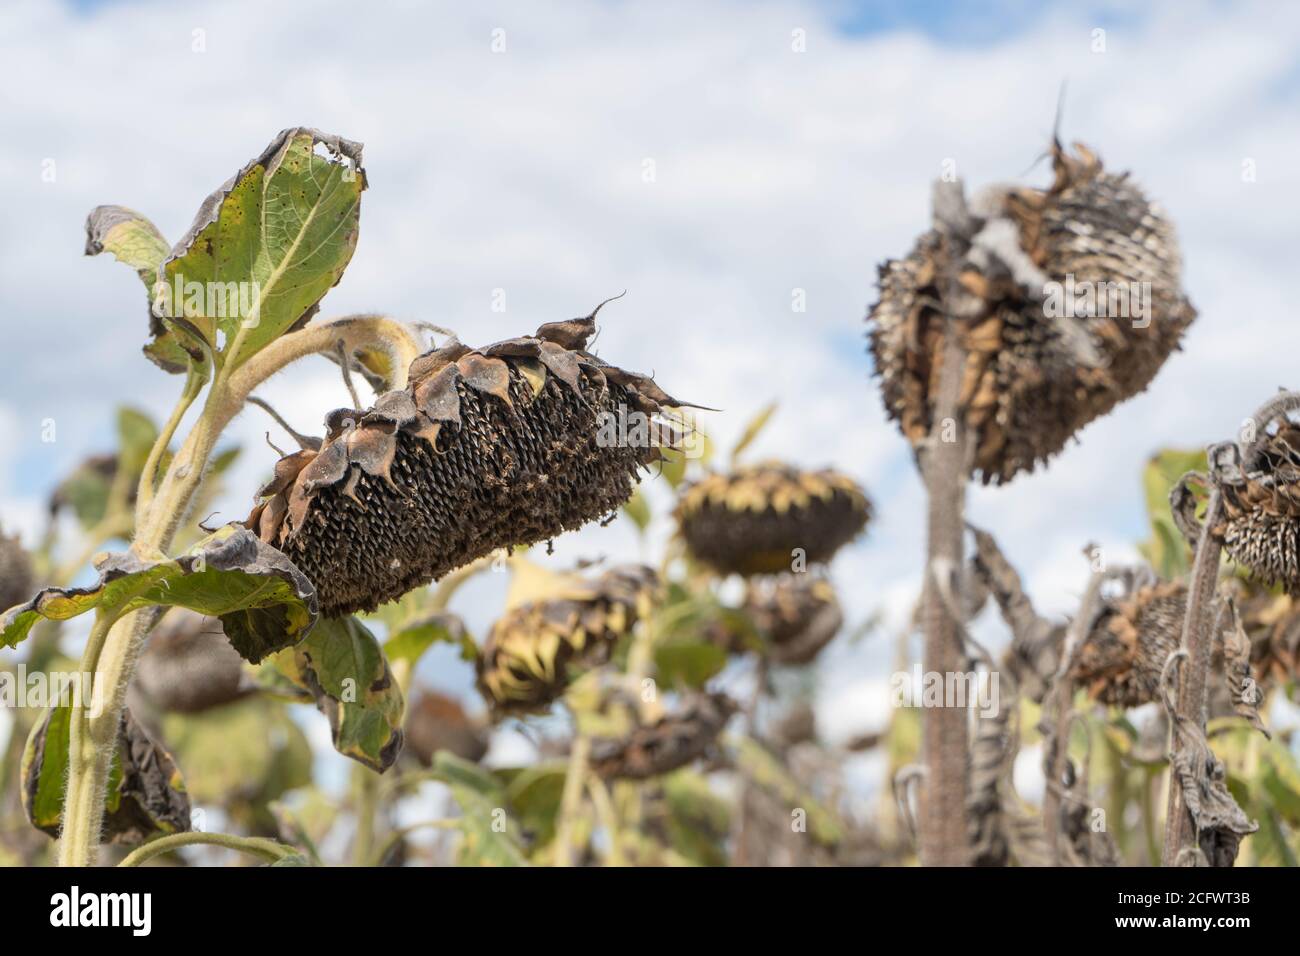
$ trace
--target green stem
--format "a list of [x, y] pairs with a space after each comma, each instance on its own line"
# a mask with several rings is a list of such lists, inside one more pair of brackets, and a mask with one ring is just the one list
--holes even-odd
[[191, 366], [188, 372], [185, 386], [181, 396], [151, 449], [142, 470], [137, 488], [137, 512], [143, 516], [147, 516], [154, 497], [158, 467], [181, 421], [200, 393], [206, 381], [206, 375]]
[[136, 867], [156, 857], [187, 846], [198, 845], [213, 845], [259, 857], [272, 863], [298, 853], [298, 849], [267, 838], [243, 837], [228, 834], [189, 832], [161, 837], [139, 847], [126, 856], [117, 866], [130, 868]]
[[[97, 851], [104, 807], [105, 788], [116, 735], [111, 736], [105, 748], [97, 740], [85, 700], [74, 701], [70, 718], [69, 762], [69, 776], [63, 815], [64, 824], [59, 846], [59, 864], [66, 866], [83, 866], [93, 864]], [[83, 652], [81, 667], [83, 673], [95, 673], [97, 681], [100, 658], [110, 632], [117, 623], [116, 617], [100, 612], [97, 616]]]
[[378, 775], [358, 765], [353, 771], [357, 807], [353, 854], [354, 866], [370, 866], [373, 852], [377, 806]]
[[590, 746], [590, 738], [578, 732], [572, 743], [569, 762], [561, 798], [560, 817], [557, 825], [555, 866], [566, 867], [575, 865], [577, 853], [577, 819], [582, 803], [583, 786]]

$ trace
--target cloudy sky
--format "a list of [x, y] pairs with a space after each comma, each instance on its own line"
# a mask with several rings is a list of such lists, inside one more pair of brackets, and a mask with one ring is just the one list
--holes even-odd
[[[6, 348], [0, 407], [0, 522], [34, 537], [51, 483], [87, 452], [110, 448], [115, 406], [169, 409], [179, 383], [143, 360], [143, 294], [133, 274], [107, 257], [84, 259], [82, 221], [93, 205], [118, 202], [146, 213], [175, 241], [204, 197], [287, 126], [310, 125], [363, 142], [371, 189], [364, 195], [359, 248], [341, 284], [324, 299], [322, 317], [372, 310], [454, 328], [467, 343], [485, 343], [574, 315], [627, 288], [627, 297], [602, 311], [601, 355], [655, 375], [675, 395], [725, 410], [702, 421], [724, 449], [761, 405], [778, 400], [781, 410], [753, 453], [849, 470], [870, 489], [879, 514], [868, 535], [838, 561], [834, 575], [856, 620], [882, 609], [897, 624], [918, 588], [924, 504], [908, 448], [884, 418], [862, 337], [879, 261], [903, 253], [928, 220], [929, 184], [949, 159], [970, 186], [1008, 180], [1045, 183], [1042, 162], [1061, 84], [1067, 82], [1062, 135], [1095, 145], [1111, 168], [1128, 169], [1169, 211], [1182, 234], [1188, 291], [1202, 315], [1148, 392], [1082, 432], [1081, 441], [1039, 474], [971, 496], [970, 519], [996, 531], [1044, 610], [1066, 612], [1084, 582], [1083, 543], [1095, 540], [1121, 558], [1147, 533], [1138, 477], [1145, 455], [1164, 445], [1196, 446], [1227, 435], [1276, 386], [1294, 383], [1300, 333], [1290, 315], [1300, 151], [1300, 9], [1274, 5], [1179, 2], [1144, 4], [705, 2], [444, 3], [15, 2], [5, 4], [0, 56], [10, 80], [0, 88], [0, 313]], [[890, 638], [883, 633], [823, 659], [827, 730], [843, 735], [884, 714]], [[285, 373], [262, 392], [303, 431], [346, 399], [334, 367], [320, 358]], [[247, 447], [220, 517], [241, 518], [275, 456], [261, 441], [268, 422], [253, 409], [232, 430]], [[558, 541], [557, 564], [583, 556], [637, 557], [637, 539], [623, 522]], [[484, 581], [461, 608], [479, 630], [491, 619], [497, 583]], [[41, 442], [43, 420], [57, 422], [57, 441]]]

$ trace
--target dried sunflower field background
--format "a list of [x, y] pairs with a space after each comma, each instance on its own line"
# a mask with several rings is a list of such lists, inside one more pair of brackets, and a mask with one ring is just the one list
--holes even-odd
[[1300, 14], [1263, 5], [741, 2], [400, 7], [358, 23], [344, 4], [314, 3], [309, 31], [293, 5], [49, 1], [7, 8], [0, 52], [28, 88], [5, 95], [0, 161], [9, 213], [0, 236], [6, 362], [0, 404], [0, 865], [33, 866], [1295, 866], [1300, 856], [1300, 396], [1288, 313]]

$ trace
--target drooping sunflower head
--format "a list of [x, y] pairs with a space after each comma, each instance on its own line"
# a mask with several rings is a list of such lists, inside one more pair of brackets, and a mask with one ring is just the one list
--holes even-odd
[[35, 589], [33, 568], [29, 557], [17, 535], [7, 536], [0, 529], [0, 611], [25, 602], [31, 598]]
[[744, 607], [758, 629], [767, 639], [767, 652], [770, 659], [779, 664], [798, 665], [810, 663], [837, 634], [843, 622], [843, 615], [833, 587], [830, 582], [821, 576], [803, 573], [755, 579], [750, 582]]
[[973, 471], [985, 482], [1002, 483], [1055, 455], [1080, 428], [1146, 388], [1196, 315], [1181, 289], [1181, 259], [1173, 227], [1161, 209], [1124, 175], [1106, 172], [1097, 156], [1078, 143], [1072, 156], [1057, 143], [1053, 150], [1055, 181], [1048, 189], [994, 187], [972, 208], [984, 224], [1005, 224], [1019, 243], [1018, 278], [993, 271], [969, 256], [955, 262], [937, 230], [923, 234], [907, 257], [881, 265], [879, 298], [869, 313], [870, 345], [887, 412], [915, 448], [930, 434], [945, 335], [945, 291], [952, 275], [963, 293], [976, 297], [978, 308], [954, 321], [965, 355], [959, 405], [975, 445]]
[[713, 473], [689, 485], [681, 494], [676, 511], [679, 533], [693, 557], [719, 572], [749, 575], [781, 573], [803, 565], [828, 562], [837, 551], [862, 531], [872, 515], [871, 503], [859, 485], [846, 475], [832, 470], [804, 471], [778, 461], [741, 467], [729, 473]]
[[455, 341], [412, 362], [407, 388], [382, 394], [368, 411], [345, 409], [330, 413], [323, 445], [283, 457], [246, 522], [263, 540], [283, 550], [316, 586], [322, 615], [329, 617], [378, 606], [499, 548], [540, 542], [612, 513], [630, 497], [641, 468], [659, 459], [663, 447], [673, 447], [681, 434], [664, 410], [686, 404], [669, 397], [648, 377], [611, 366], [584, 349], [595, 328], [593, 316], [544, 325], [534, 334], [474, 350]]
[[251, 692], [254, 682], [244, 674], [243, 660], [225, 635], [220, 621], [183, 608], [173, 608], [150, 635], [135, 674], [135, 685], [148, 702], [162, 712], [196, 713], [236, 700]]
[[732, 699], [722, 693], [696, 693], [686, 698], [678, 709], [663, 716], [653, 723], [638, 727], [621, 739], [597, 739], [592, 742], [590, 764], [594, 772], [605, 778], [645, 779], [669, 773], [707, 754], [737, 707]]
[[1071, 674], [1098, 701], [1127, 708], [1160, 700], [1160, 680], [1169, 655], [1179, 649], [1186, 610], [1187, 590], [1184, 582], [1143, 581], [1126, 593], [1103, 601], [1077, 654]]
[[1256, 441], [1234, 453], [1228, 479], [1217, 483], [1222, 496], [1224, 519], [1214, 531], [1222, 538], [1224, 549], [1233, 560], [1250, 571], [1253, 577], [1266, 584], [1281, 584], [1289, 594], [1300, 594], [1300, 427], [1283, 414], [1273, 421], [1263, 423]]
[[494, 624], [477, 660], [477, 681], [479, 689], [496, 714], [542, 712], [566, 691], [575, 670], [596, 666], [607, 662], [616, 644], [647, 615], [659, 598], [660, 583], [653, 569], [643, 566], [618, 567], [553, 599], [530, 601], [510, 610]]
[[469, 716], [457, 700], [439, 692], [427, 690], [416, 697], [406, 717], [405, 751], [426, 767], [430, 767], [437, 752], [446, 750], [465, 760], [477, 762], [487, 753], [488, 741], [485, 729], [480, 723]]

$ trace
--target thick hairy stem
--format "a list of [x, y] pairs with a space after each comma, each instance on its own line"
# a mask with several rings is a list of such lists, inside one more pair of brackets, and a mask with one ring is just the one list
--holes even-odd
[[[1223, 508], [1220, 492], [1216, 489], [1211, 493], [1192, 570], [1182, 637], [1182, 648], [1189, 656], [1179, 682], [1176, 712], [1204, 729], [1207, 701], [1207, 685], [1214, 638], [1213, 603], [1217, 587], [1222, 540], [1214, 534], [1214, 528], [1222, 522]], [[1174, 866], [1181, 850], [1196, 845], [1195, 827], [1175, 774], [1170, 772], [1164, 845], [1161, 862], [1163, 866]], [[1172, 746], [1178, 746], [1175, 733]]]
[[[115, 736], [103, 747], [97, 744], [91, 729], [92, 719], [87, 711], [95, 696], [92, 692], [92, 701], [74, 701], [70, 724], [69, 757], [69, 778], [66, 793], [58, 857], [61, 866], [84, 866], [93, 864], [97, 855], [108, 771], [111, 761]], [[97, 682], [99, 661], [110, 632], [119, 622], [106, 615], [97, 616], [83, 652], [81, 668], [83, 673], [95, 673]]]
[[126, 856], [117, 866], [122, 867], [137, 867], [154, 858], [186, 846], [201, 845], [212, 845], [253, 855], [270, 862], [275, 862], [298, 853], [298, 849], [267, 838], [247, 837], [216, 833], [188, 832], [161, 837], [139, 847]]
[[[136, 508], [136, 535], [131, 547], [138, 555], [154, 557], [167, 551], [202, 481], [207, 462], [221, 434], [257, 386], [295, 360], [313, 353], [332, 351], [342, 340], [345, 349], [376, 348], [386, 352], [392, 364], [393, 387], [403, 387], [410, 362], [421, 352], [418, 341], [404, 325], [380, 316], [362, 316], [311, 326], [278, 339], [238, 368], [224, 367], [212, 385], [200, 417], [169, 466], [153, 497]], [[99, 620], [83, 655], [83, 671], [93, 673], [97, 692], [103, 695], [102, 712], [92, 717], [82, 708], [74, 711], [71, 732], [72, 741], [59, 857], [61, 865], [92, 865], [96, 860], [108, 775], [125, 697], [144, 640], [158, 615], [143, 610], [106, 624]], [[180, 410], [167, 425], [173, 430], [185, 411]]]

